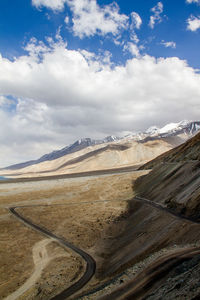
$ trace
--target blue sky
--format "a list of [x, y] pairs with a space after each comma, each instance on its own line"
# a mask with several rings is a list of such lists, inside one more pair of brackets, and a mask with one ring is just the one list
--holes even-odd
[[32, 159], [52, 150], [66, 145], [81, 137], [100, 138], [109, 134], [123, 135], [129, 132], [143, 130], [152, 125], [162, 126], [167, 123], [179, 121], [183, 119], [198, 119], [200, 110], [200, 57], [199, 53], [200, 39], [200, 0], [157, 1], [145, 0], [124, 1], [94, 0], [0, 0], [0, 118], [1, 122], [0, 137], [0, 166], [28, 159]]
[[[24, 53], [23, 48], [29, 41], [32, 37], [45, 41], [45, 36], [50, 36], [55, 37], [58, 28], [61, 27], [61, 32], [62, 38], [68, 42], [68, 48], [75, 49], [83, 48], [97, 52], [100, 49], [112, 51], [113, 59], [117, 64], [119, 60], [123, 63], [126, 61], [128, 54], [122, 52], [123, 46], [116, 47], [111, 36], [102, 36], [96, 35], [83, 38], [75, 37], [70, 27], [65, 24], [64, 20], [68, 14], [72, 26], [72, 13], [66, 3], [63, 11], [56, 11], [44, 6], [37, 7], [33, 6], [30, 0], [9, 0], [11, 1], [2, 0], [0, 4], [0, 50], [3, 55], [11, 59], [14, 56], [18, 56]], [[139, 0], [131, 1], [117, 1], [119, 12], [128, 16], [134, 11], [140, 15], [143, 24], [140, 29], [135, 31], [140, 39], [140, 44], [146, 47], [140, 52], [159, 57], [177, 56], [188, 61], [189, 65], [198, 68], [199, 66], [199, 46], [200, 42], [199, 35], [199, 30], [192, 32], [187, 30], [187, 21], [190, 15], [200, 16], [200, 6], [195, 2], [190, 4], [183, 0], [171, 1], [163, 0], [163, 12], [161, 15], [162, 21], [155, 26], [153, 30], [148, 26], [151, 13], [151, 9], [159, 2], [155, 1], [143, 1]], [[124, 30], [122, 33], [122, 40], [130, 41], [130, 31]], [[166, 42], [173, 41], [176, 43], [176, 48], [166, 47], [162, 41]], [[98, 1], [99, 6], [108, 5], [113, 1]]]

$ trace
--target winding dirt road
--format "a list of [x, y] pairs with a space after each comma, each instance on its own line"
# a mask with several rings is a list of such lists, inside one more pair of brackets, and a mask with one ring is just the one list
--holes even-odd
[[32, 222], [21, 215], [16, 211], [17, 208], [21, 208], [16, 206], [17, 207], [13, 207], [9, 208], [10, 212], [22, 222], [26, 225], [48, 237], [52, 238], [61, 245], [65, 247], [69, 248], [81, 256], [86, 262], [86, 270], [84, 274], [78, 281], [68, 288], [63, 291], [60, 294], [50, 299], [53, 300], [65, 299], [73, 294], [79, 290], [91, 279], [95, 272], [96, 268], [96, 263], [94, 259], [88, 254], [82, 250], [78, 248], [64, 239], [55, 235], [55, 234], [51, 232], [45, 228], [33, 223]]
[[[19, 208], [28, 207], [26, 206], [15, 206], [8, 209], [15, 217], [26, 225], [44, 235], [52, 239], [57, 242], [61, 245], [65, 247], [69, 248], [74, 251], [78, 254], [85, 260], [86, 264], [86, 270], [83, 276], [75, 283], [50, 300], [54, 300], [65, 299], [78, 291], [87, 284], [94, 274], [96, 269], [96, 263], [94, 259], [87, 253], [67, 241], [63, 238], [56, 235], [47, 229], [36, 224], [35, 224], [30, 220], [24, 217], [16, 210]], [[153, 283], [156, 279], [158, 274], [163, 273], [163, 262], [165, 271], [181, 261], [189, 256], [190, 257], [197, 251], [199, 254], [200, 249], [193, 248], [191, 249], [187, 249], [182, 252], [180, 251], [170, 256], [163, 258], [163, 260], [157, 262], [155, 266], [152, 266], [151, 272], [156, 266], [156, 273], [151, 275], [148, 279], [142, 275], [140, 275], [134, 280], [130, 282], [131, 286], [134, 285], [134, 289], [136, 293], [137, 289]], [[134, 199], [127, 200], [127, 199], [123, 201], [133, 201], [133, 200], [142, 202], [145, 205], [151, 206], [156, 209], [163, 211], [176, 217], [180, 219], [186, 220], [193, 223], [200, 223], [182, 215], [174, 212], [163, 206], [157, 203], [151, 201], [147, 199], [136, 196]], [[120, 297], [120, 288], [117, 293], [115, 292], [111, 293], [109, 296], [109, 299], [117, 299]], [[93, 202], [107, 202], [114, 201], [116, 200], [101, 200]], [[35, 206], [49, 206], [47, 205], [32, 205]], [[25, 291], [22, 285], [22, 291]], [[56, 204], [59, 205], [66, 205], [64, 204]], [[108, 298], [101, 298], [104, 299], [108, 299]]]

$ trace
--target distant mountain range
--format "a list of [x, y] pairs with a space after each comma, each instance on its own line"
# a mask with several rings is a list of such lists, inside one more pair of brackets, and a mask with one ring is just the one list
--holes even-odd
[[9, 166], [6, 168], [4, 169], [10, 169], [14, 170], [15, 169], [19, 169], [32, 165], [41, 163], [41, 162], [54, 160], [61, 157], [78, 151], [88, 147], [91, 146], [108, 143], [115, 142], [121, 139], [114, 136], [109, 136], [102, 140], [96, 140], [89, 138], [85, 138], [78, 140], [74, 143], [59, 150], [54, 151], [48, 154], [43, 155], [43, 156], [36, 160], [33, 160], [22, 163], [17, 164]]
[[39, 164], [39, 163], [47, 161], [51, 161], [61, 157], [78, 151], [91, 146], [103, 144], [116, 143], [124, 140], [129, 142], [129, 140], [134, 141], [141, 143], [147, 142], [148, 140], [152, 140], [164, 138], [181, 135], [182, 134], [186, 136], [185, 140], [192, 136], [200, 130], [200, 121], [183, 121], [178, 123], [171, 123], [161, 128], [154, 126], [150, 127], [149, 129], [144, 132], [134, 133], [130, 134], [127, 136], [123, 137], [109, 136], [104, 139], [100, 140], [96, 140], [88, 138], [81, 139], [70, 145], [65, 147], [60, 150], [54, 151], [48, 154], [43, 155], [42, 157], [36, 160], [33, 160], [18, 164], [13, 165], [6, 168], [11, 170], [20, 169], [33, 165]]
[[158, 139], [163, 138], [175, 136], [182, 134], [183, 134], [189, 137], [193, 136], [196, 133], [200, 130], [200, 121], [187, 121], [185, 120], [178, 123], [170, 123], [161, 128], [160, 128], [156, 126], [152, 126], [149, 128], [144, 132], [137, 133], [129, 135], [128, 138], [131, 138], [137, 141], [145, 142], [148, 140]]

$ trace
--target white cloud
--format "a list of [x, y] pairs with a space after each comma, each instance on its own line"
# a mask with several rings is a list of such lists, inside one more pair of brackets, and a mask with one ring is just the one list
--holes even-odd
[[68, 15], [67, 17], [66, 15], [65, 19], [65, 23], [68, 24], [70, 20]]
[[151, 10], [153, 13], [152, 17], [151, 15], [150, 17], [149, 26], [153, 29], [156, 24], [157, 23], [161, 23], [163, 19], [162, 19], [161, 15], [163, 12], [163, 4], [162, 2], [158, 2], [156, 6], [151, 9]]
[[85, 36], [92, 36], [96, 34], [103, 35], [107, 35], [105, 34], [111, 33], [115, 36], [119, 34], [121, 30], [126, 29], [128, 25], [128, 16], [119, 13], [119, 6], [114, 2], [111, 4], [101, 7], [97, 4], [96, 0], [66, 0], [73, 14], [72, 23], [73, 21], [73, 30], [75, 35], [81, 38]]
[[58, 11], [60, 11], [64, 9], [64, 6], [67, 0], [32, 0], [32, 5], [33, 5], [38, 8], [42, 7], [46, 7], [53, 10]]
[[196, 17], [192, 15], [187, 19], [187, 30], [193, 31], [193, 32], [199, 29], [200, 27], [200, 16]]
[[138, 44], [140, 40], [139, 39], [136, 33], [134, 32], [133, 31], [130, 35], [130, 40], [137, 44], [137, 42]]
[[138, 46], [135, 44], [131, 42], [127, 43], [124, 47], [124, 50], [128, 50], [132, 55], [138, 57], [140, 56], [140, 52]]
[[167, 48], [174, 48], [175, 50], [176, 46], [176, 43], [173, 41], [165, 42], [164, 40], [160, 43], [163, 45]]
[[136, 28], [136, 29], [140, 29], [140, 28], [142, 24], [142, 20], [138, 13], [134, 12], [132, 12], [131, 15], [131, 25], [130, 27], [132, 30]]
[[[93, 52], [68, 50], [61, 41], [47, 46], [32, 40], [31, 44], [25, 48], [31, 51], [26, 55], [10, 60], [0, 56], [0, 94], [3, 100], [6, 95], [11, 95], [18, 100], [16, 111], [11, 113], [0, 108], [0, 118], [1, 122], [0, 131], [0, 166], [29, 159], [35, 158], [49, 151], [66, 145], [81, 137], [99, 138], [111, 134], [121, 135], [126, 131], [144, 130], [156, 122], [159, 125], [184, 119], [198, 119], [200, 114], [200, 75], [184, 61], [176, 57], [155, 59], [149, 56], [138, 56], [127, 61], [125, 65], [113, 66], [110, 60], [110, 54], [106, 53], [104, 62], [102, 57], [97, 57]], [[137, 48], [131, 45], [133, 53], [137, 54]]]
[[186, 0], [186, 3], [190, 3], [188, 4], [195, 3], [200, 4], [200, 0]]
[[[118, 38], [121, 37], [121, 31], [131, 29], [130, 38], [138, 44], [139, 40], [135, 32], [136, 29], [139, 30], [142, 24], [142, 20], [138, 13], [132, 12], [130, 16], [131, 21], [129, 25], [129, 16], [124, 14], [120, 14], [118, 5], [115, 1], [108, 5], [98, 5], [97, 0], [32, 0], [32, 4], [38, 8], [42, 7], [46, 7], [55, 11], [59, 11], [64, 9], [64, 5], [67, 4], [70, 9], [72, 13], [72, 28], [75, 36], [77, 36], [81, 38], [86, 37], [90, 37], [96, 35], [105, 35], [110, 34], [114, 35], [114, 42], [117, 44], [121, 44]], [[69, 25], [70, 19], [68, 14], [65, 18], [65, 23]]]
[[130, 28], [131, 32], [130, 33], [130, 37], [131, 41], [135, 42], [133, 43], [138, 43], [139, 41], [139, 39], [135, 31], [137, 28], [137, 30], [140, 29], [140, 28], [142, 24], [142, 20], [138, 13], [134, 12], [132, 12], [130, 18], [131, 16], [131, 21]]

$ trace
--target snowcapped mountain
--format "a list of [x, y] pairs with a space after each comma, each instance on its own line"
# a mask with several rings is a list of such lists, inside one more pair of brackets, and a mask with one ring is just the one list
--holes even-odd
[[96, 140], [89, 138], [84, 138], [79, 140], [72, 144], [57, 151], [54, 151], [41, 157], [37, 162], [40, 162], [48, 160], [53, 160], [63, 156], [83, 149], [90, 146], [107, 143], [118, 141], [121, 138], [119, 138], [115, 136], [109, 136], [101, 140]]
[[148, 142], [146, 141], [151, 140], [170, 137], [174, 136], [185, 135], [185, 139], [191, 137], [200, 130], [200, 121], [189, 121], [185, 120], [178, 123], [170, 123], [160, 128], [156, 125], [152, 126], [145, 131], [145, 132], [134, 133], [125, 138], [128, 139], [134, 140], [140, 142]]
[[61, 149], [61, 150], [54, 151], [48, 154], [46, 154], [41, 157], [37, 160], [34, 160], [18, 164], [13, 165], [6, 168], [7, 169], [19, 169], [32, 165], [40, 163], [46, 161], [50, 161], [61, 157], [68, 154], [73, 153], [77, 151], [81, 150], [87, 147], [96, 145], [114, 142], [116, 142], [121, 139], [120, 138], [112, 135], [113, 136], [108, 136], [102, 140], [96, 140], [89, 138], [85, 138], [78, 140], [74, 143]]
[[146, 134], [151, 135], [157, 134], [159, 130], [160, 129], [156, 126], [152, 126], [146, 130]]
[[32, 165], [38, 164], [45, 161], [49, 161], [54, 160], [68, 154], [76, 152], [90, 146], [116, 142], [120, 142], [135, 141], [139, 142], [144, 143], [150, 140], [165, 138], [174, 136], [178, 136], [182, 134], [185, 135], [185, 140], [193, 135], [200, 130], [200, 121], [182, 121], [178, 123], [171, 123], [161, 128], [156, 126], [152, 126], [144, 132], [130, 134], [124, 137], [117, 137], [112, 135], [105, 138], [101, 140], [95, 140], [90, 138], [86, 138], [78, 140], [74, 143], [61, 149], [61, 150], [54, 151], [48, 154], [43, 155], [42, 157], [37, 160], [34, 160], [10, 166], [5, 169], [12, 169], [10, 170], [20, 169]]
[[192, 135], [199, 131], [200, 129], [200, 121], [189, 121], [185, 120], [178, 123], [170, 123], [161, 128], [156, 127], [158, 126], [153, 126], [148, 129], [145, 133], [147, 135], [153, 137], [164, 137], [176, 135], [181, 134]]

